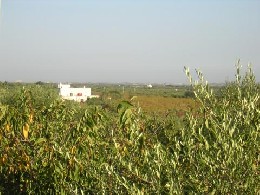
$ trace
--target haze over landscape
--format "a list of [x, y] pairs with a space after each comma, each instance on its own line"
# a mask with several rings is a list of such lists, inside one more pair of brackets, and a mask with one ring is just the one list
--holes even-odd
[[21, 80], [25, 82], [47, 81], [54, 82], [127, 82], [156, 83], [187, 83], [187, 79], [183, 70], [183, 66], [188, 66], [194, 72], [194, 68], [199, 68], [205, 75], [206, 79], [210, 82], [223, 82], [234, 79], [236, 61], [241, 58], [241, 63], [245, 68], [248, 63], [252, 63], [256, 78], [260, 81], [260, 1], [256, 0], [207, 0], [184, 1], [166, 0], [106, 0], [91, 0], [87, 1], [81, 0], [74, 1], [70, 0], [2, 0], [0, 17], [0, 81], [11, 81]]

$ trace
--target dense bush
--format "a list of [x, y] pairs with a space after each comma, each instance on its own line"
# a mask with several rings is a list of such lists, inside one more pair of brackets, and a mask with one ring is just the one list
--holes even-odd
[[[10, 101], [1, 101], [0, 108], [0, 192], [4, 194], [104, 194], [185, 194], [190, 193], [235, 194], [239, 193], [248, 194], [256, 194], [260, 192], [260, 166], [260, 133], [259, 87], [250, 68], [242, 79], [238, 66], [235, 82], [228, 84], [222, 89], [221, 96], [216, 96], [213, 91], [203, 79], [202, 74], [198, 71], [199, 80], [192, 84], [195, 96], [200, 105], [197, 110], [192, 110], [180, 119], [174, 112], [170, 112], [164, 117], [145, 115], [134, 102], [122, 101], [117, 108], [108, 109], [97, 106], [93, 102], [89, 105], [81, 105], [68, 102], [63, 102], [51, 93], [43, 95], [44, 99], [37, 96], [32, 95], [33, 88], [25, 88], [15, 96], [8, 96]], [[38, 85], [37, 90], [43, 92], [44, 85]], [[192, 80], [187, 69], [187, 76]]]

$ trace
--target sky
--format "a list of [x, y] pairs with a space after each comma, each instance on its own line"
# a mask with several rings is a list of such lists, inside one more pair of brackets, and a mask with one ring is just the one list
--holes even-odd
[[184, 70], [184, 66], [189, 67], [194, 79], [196, 79], [195, 69], [202, 70], [206, 81], [218, 83], [235, 80], [235, 66], [238, 59], [245, 70], [248, 64], [252, 65], [257, 81], [260, 81], [260, 0], [254, 0], [107, 0], [1, 0], [0, 25], [0, 81], [6, 81], [11, 82], [19, 80], [26, 82], [101, 82], [120, 83], [124, 82], [137, 83], [169, 83], [173, 84], [188, 83]]

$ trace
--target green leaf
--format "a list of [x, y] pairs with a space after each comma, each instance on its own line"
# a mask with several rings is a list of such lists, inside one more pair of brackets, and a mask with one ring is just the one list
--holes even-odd
[[40, 143], [46, 142], [46, 138], [39, 138], [39, 139], [35, 141], [35, 145], [42, 144]]
[[128, 101], [123, 101], [118, 105], [117, 110], [119, 113], [122, 112], [123, 112], [128, 109], [133, 107], [133, 105]]

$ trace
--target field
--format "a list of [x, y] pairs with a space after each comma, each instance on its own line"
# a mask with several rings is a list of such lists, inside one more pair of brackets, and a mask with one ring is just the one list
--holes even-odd
[[[141, 85], [123, 84], [89, 84], [94, 94], [100, 95], [100, 99], [91, 99], [83, 103], [61, 100], [56, 84], [39, 82], [32, 84], [4, 82], [0, 84], [0, 194], [256, 194], [260, 193], [260, 104], [259, 95], [260, 89], [250, 68], [244, 76], [239, 73], [239, 66], [234, 82], [227, 83], [221, 87], [211, 87], [203, 79], [203, 75], [198, 72], [198, 81], [187, 86], [154, 85], [151, 89]], [[73, 85], [80, 86], [85, 84], [78, 83]]]
[[157, 113], [164, 114], [170, 111], [177, 111], [181, 114], [190, 109], [194, 109], [196, 106], [194, 99], [194, 95], [192, 91], [190, 86], [158, 85], [153, 86], [153, 88], [149, 88], [145, 85], [112, 85], [99, 86], [95, 85], [90, 85], [93, 89], [94, 94], [97, 94], [103, 96], [103, 99], [109, 99], [113, 102], [114, 100], [117, 105], [120, 101], [125, 100], [129, 100], [133, 99], [133, 103], [137, 106], [140, 106], [144, 112], [151, 114], [152, 113]]

